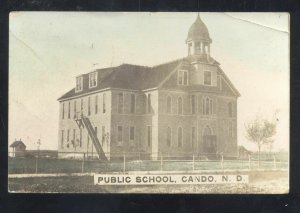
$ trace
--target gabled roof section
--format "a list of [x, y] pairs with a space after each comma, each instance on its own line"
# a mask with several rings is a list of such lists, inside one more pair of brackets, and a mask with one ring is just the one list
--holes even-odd
[[230, 89], [231, 89], [235, 96], [240, 97], [241, 95], [239, 92], [232, 83], [227, 76], [223, 70], [219, 67], [218, 66], [218, 70], [224, 79], [225, 81], [228, 85]]
[[15, 141], [9, 146], [12, 147], [16, 147], [21, 145], [25, 147], [26, 149], [26, 145], [20, 140], [21, 141]]
[[[157, 87], [164, 79], [168, 77], [169, 73], [171, 73], [184, 59], [179, 59], [177, 60], [162, 64], [152, 67], [143, 66], [128, 64], [123, 64], [117, 67], [113, 67], [109, 68], [99, 69], [92, 71], [93, 72], [98, 71], [98, 79], [97, 86], [93, 88], [89, 88], [84, 86], [82, 91], [78, 92], [75, 92], [75, 87], [66, 93], [58, 99], [60, 101], [64, 99], [73, 97], [91, 92], [96, 91], [107, 88], [115, 88], [137, 90], [143, 90]], [[88, 73], [83, 75], [84, 78], [88, 78]], [[89, 82], [87, 80], [82, 82]]]

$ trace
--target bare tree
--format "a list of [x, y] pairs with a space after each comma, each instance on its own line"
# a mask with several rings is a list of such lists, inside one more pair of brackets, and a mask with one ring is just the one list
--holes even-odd
[[260, 160], [261, 158], [261, 150], [263, 146], [268, 145], [270, 146], [274, 141], [273, 137], [276, 133], [276, 121], [270, 121], [266, 119], [262, 119], [258, 117], [252, 122], [248, 122], [250, 123], [245, 124], [246, 136], [249, 140], [257, 145], [258, 151], [258, 156], [259, 168], [261, 164]]

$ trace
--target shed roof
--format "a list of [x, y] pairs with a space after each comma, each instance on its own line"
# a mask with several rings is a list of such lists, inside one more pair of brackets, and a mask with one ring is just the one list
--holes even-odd
[[15, 141], [9, 146], [12, 147], [16, 147], [20, 145], [23, 145], [25, 148], [26, 146], [20, 139], [19, 141]]

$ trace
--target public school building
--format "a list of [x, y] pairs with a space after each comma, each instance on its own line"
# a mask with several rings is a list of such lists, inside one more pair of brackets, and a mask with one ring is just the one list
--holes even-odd
[[230, 157], [237, 156], [237, 99], [240, 95], [219, 65], [221, 65], [210, 55], [210, 46], [212, 42], [207, 28], [198, 15], [197, 19], [190, 27], [186, 41], [188, 52], [186, 57], [152, 67], [125, 64], [115, 67], [99, 69], [76, 77], [76, 86], [58, 99], [60, 107], [58, 145], [59, 156], [63, 157], [69, 153], [85, 153], [85, 156], [95, 156], [103, 160], [110, 160], [119, 154], [133, 152], [142, 153], [153, 159], [157, 159], [161, 155], [189, 157], [196, 153], [209, 156], [219, 154]]

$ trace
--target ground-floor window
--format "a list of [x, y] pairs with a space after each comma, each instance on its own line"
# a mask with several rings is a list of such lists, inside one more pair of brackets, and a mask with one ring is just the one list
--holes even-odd
[[147, 126], [147, 144], [150, 148], [152, 141], [152, 127], [151, 126]]
[[192, 127], [191, 143], [192, 148], [195, 148], [196, 146], [196, 127]]
[[182, 131], [182, 127], [179, 127], [178, 130], [178, 147], [182, 147], [182, 138], [183, 134]]
[[62, 130], [61, 133], [61, 148], [63, 148], [64, 138], [64, 130]]
[[117, 137], [118, 145], [121, 146], [123, 141], [123, 127], [122, 126], [118, 126], [117, 129], [118, 129], [117, 133]]
[[129, 131], [129, 140], [130, 146], [133, 146], [134, 145], [135, 135], [135, 128], [132, 126], [130, 126]]
[[167, 127], [167, 146], [170, 147], [171, 145], [171, 128], [169, 127]]

